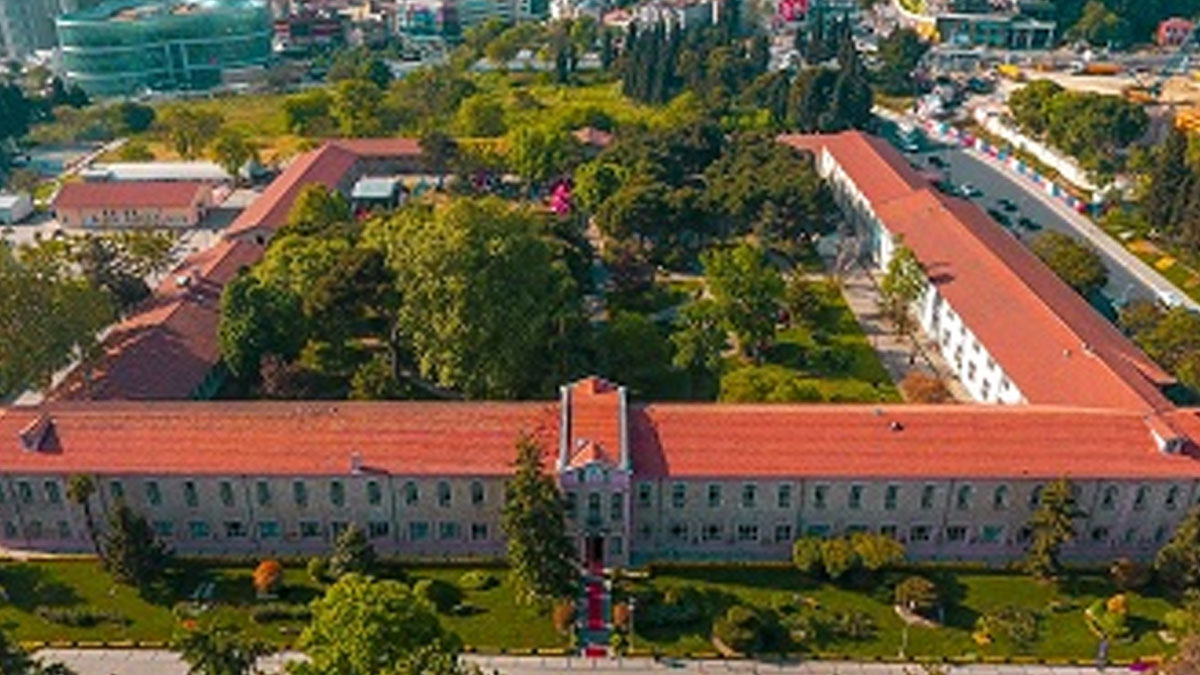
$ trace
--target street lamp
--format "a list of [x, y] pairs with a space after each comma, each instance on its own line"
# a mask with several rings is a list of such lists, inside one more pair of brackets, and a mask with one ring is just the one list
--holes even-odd
[[628, 601], [629, 616], [628, 617], [628, 642], [630, 652], [634, 649], [634, 620], [636, 605], [636, 598], [631, 596]]

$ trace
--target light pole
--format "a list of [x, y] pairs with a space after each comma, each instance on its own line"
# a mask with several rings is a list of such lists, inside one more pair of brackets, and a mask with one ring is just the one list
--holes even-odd
[[629, 616], [628, 617], [628, 639], [629, 651], [632, 652], [634, 648], [634, 621], [636, 605], [636, 598], [631, 596], [628, 601]]

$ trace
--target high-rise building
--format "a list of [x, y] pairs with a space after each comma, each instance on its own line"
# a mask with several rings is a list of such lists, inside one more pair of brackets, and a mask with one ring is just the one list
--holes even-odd
[[53, 48], [56, 43], [54, 20], [61, 13], [72, 10], [75, 4], [69, 0], [0, 0], [0, 52], [8, 59], [21, 59], [36, 50]]

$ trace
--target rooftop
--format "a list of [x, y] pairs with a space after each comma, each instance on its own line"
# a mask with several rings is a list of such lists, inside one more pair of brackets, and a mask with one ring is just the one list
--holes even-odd
[[208, 13], [222, 10], [256, 8], [266, 6], [264, 0], [109, 0], [95, 6], [62, 15], [61, 21], [107, 21], [130, 22], [143, 21], [175, 16], [184, 16]]
[[222, 167], [213, 162], [121, 162], [117, 163], [94, 163], [87, 171], [88, 175], [105, 176], [112, 181], [138, 181], [177, 180], [218, 182], [229, 181], [232, 177]]
[[191, 181], [143, 181], [139, 182], [70, 182], [63, 184], [53, 202], [54, 208], [188, 208], [198, 201], [213, 187], [207, 183]]

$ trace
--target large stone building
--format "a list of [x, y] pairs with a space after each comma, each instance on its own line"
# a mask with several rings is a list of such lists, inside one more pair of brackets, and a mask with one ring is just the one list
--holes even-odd
[[[657, 560], [786, 559], [795, 536], [871, 531], [895, 536], [915, 559], [1012, 560], [1030, 536], [1025, 527], [1044, 484], [1064, 476], [1073, 482], [1084, 515], [1066, 554], [1081, 561], [1150, 556], [1200, 497], [1200, 410], [1176, 407], [1160, 391], [1172, 380], [970, 202], [938, 194], [890, 145], [853, 131], [833, 136], [785, 136], [779, 140], [813, 155], [853, 230], [865, 263], [886, 266], [899, 237], [919, 258], [930, 284], [914, 307], [929, 343], [941, 350], [976, 403], [961, 405], [742, 405], [634, 402], [621, 387], [594, 376], [565, 386], [554, 402], [175, 402], [69, 401], [0, 410], [0, 547], [57, 551], [88, 550], [82, 511], [64, 498], [69, 476], [88, 473], [98, 480], [93, 513], [121, 499], [142, 513], [175, 549], [186, 553], [303, 554], [326, 549], [334, 535], [353, 521], [363, 527], [382, 553], [399, 556], [495, 557], [505, 550], [498, 520], [519, 434], [536, 438], [566, 497], [571, 527], [582, 559], [593, 565], [635, 565]], [[180, 366], [177, 343], [185, 337], [214, 353], [214, 289], [196, 280], [185, 299], [140, 313], [149, 326], [118, 331], [143, 340], [107, 365], [107, 376], [75, 378], [74, 392], [104, 391], [98, 398], [168, 398], [172, 379], [201, 378], [211, 365], [190, 357]], [[314, 182], [344, 189], [359, 171], [417, 161], [410, 141], [335, 143], [300, 160], [242, 217], [216, 252], [183, 268], [189, 279], [229, 279], [239, 266], [253, 261], [303, 185]], [[187, 322], [150, 319], [200, 306]]]

